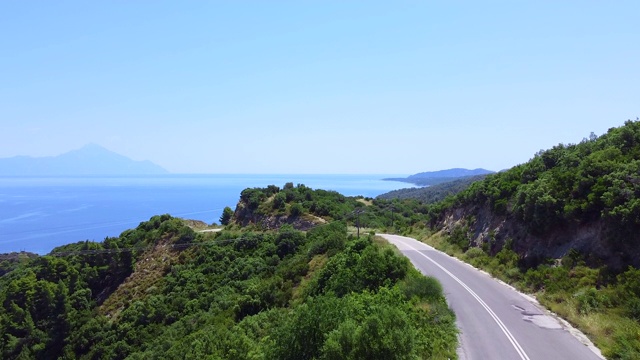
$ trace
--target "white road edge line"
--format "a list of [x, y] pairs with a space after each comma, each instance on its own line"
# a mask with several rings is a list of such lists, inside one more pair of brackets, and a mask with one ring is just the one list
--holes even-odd
[[485, 302], [471, 289], [467, 285], [441, 265], [405, 241], [402, 241], [405, 245], [414, 250], [420, 255], [421, 255], [434, 264], [443, 271], [451, 277], [457, 282], [474, 297], [489, 314], [499, 326], [514, 348], [519, 355], [522, 360], [530, 360], [525, 352], [515, 338], [509, 331], [505, 325]]

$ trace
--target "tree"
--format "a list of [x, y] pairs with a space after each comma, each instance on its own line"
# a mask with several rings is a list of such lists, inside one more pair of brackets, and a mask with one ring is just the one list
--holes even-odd
[[228, 225], [234, 213], [232, 209], [231, 208], [227, 206], [228, 207], [225, 207], [221, 216], [219, 220], [222, 225]]

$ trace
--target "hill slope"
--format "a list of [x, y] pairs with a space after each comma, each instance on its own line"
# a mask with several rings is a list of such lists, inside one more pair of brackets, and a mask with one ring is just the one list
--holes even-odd
[[33, 157], [21, 156], [0, 159], [0, 175], [7, 176], [52, 176], [75, 175], [152, 175], [168, 173], [165, 169], [149, 161], [135, 161], [116, 153], [110, 151], [96, 144], [90, 144], [81, 148], [53, 157]]
[[[406, 259], [369, 235], [358, 238], [348, 234], [346, 222], [336, 220], [357, 207], [366, 207], [361, 198], [348, 198], [336, 193], [287, 184], [283, 190], [277, 187], [246, 189], [242, 194], [231, 225], [225, 230], [214, 233], [196, 233], [182, 220], [166, 215], [156, 216], [116, 238], [109, 238], [100, 243], [82, 242], [58, 248], [51, 254], [12, 265], [0, 280], [0, 357], [4, 359], [167, 359], [185, 358], [248, 359], [337, 359], [341, 358], [378, 359], [454, 358], [457, 341], [454, 315], [448, 308], [439, 283], [418, 273]], [[324, 218], [322, 226], [295, 219], [307, 217]], [[297, 225], [307, 228], [306, 232], [293, 229]], [[375, 221], [376, 213], [372, 212], [370, 221]]]
[[622, 269], [629, 265], [640, 266], [640, 121], [627, 121], [623, 127], [610, 129], [607, 133], [598, 138], [594, 136], [578, 144], [560, 145], [537, 154], [528, 162], [506, 171], [488, 176], [484, 181], [474, 183], [469, 188], [447, 203], [439, 205], [436, 223], [451, 229], [459, 220], [474, 219], [467, 222], [474, 244], [489, 242], [501, 244], [510, 239], [516, 251], [533, 262], [545, 258], [560, 258], [573, 249], [585, 254], [592, 263], [605, 263], [616, 269]]
[[475, 183], [456, 196], [431, 206], [429, 210], [431, 231], [424, 237], [429, 243], [456, 256], [529, 293], [533, 293], [542, 304], [574, 324], [590, 337], [608, 359], [640, 359], [640, 226], [640, 121], [628, 121], [621, 127], [611, 129], [600, 137], [593, 135], [578, 144], [560, 145], [538, 153], [528, 162]]

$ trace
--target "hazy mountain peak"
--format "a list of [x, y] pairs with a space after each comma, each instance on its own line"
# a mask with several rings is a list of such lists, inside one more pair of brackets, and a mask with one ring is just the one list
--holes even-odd
[[126, 175], [161, 174], [168, 173], [165, 169], [147, 160], [143, 161], [135, 161], [125, 156], [111, 151], [95, 143], [90, 143], [80, 148], [57, 156], [49, 157], [28, 157], [22, 156], [0, 159], [0, 175], [11, 176], [47, 176], [78, 175]]
[[95, 151], [106, 152], [110, 152], [110, 151], [103, 147], [95, 143], [87, 143], [87, 144], [78, 149], [71, 151]]

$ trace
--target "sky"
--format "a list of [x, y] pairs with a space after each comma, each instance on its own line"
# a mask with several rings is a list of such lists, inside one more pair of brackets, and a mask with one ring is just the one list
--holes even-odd
[[92, 142], [136, 160], [150, 160], [175, 173], [348, 174], [409, 174], [457, 167], [502, 170], [527, 161], [538, 151], [562, 143], [577, 143], [593, 132], [598, 135], [640, 116], [640, 25], [640, 1], [560, 1], [402, 1], [244, 1], [30, 1], [8, 0], [0, 2], [0, 157], [58, 155]]

